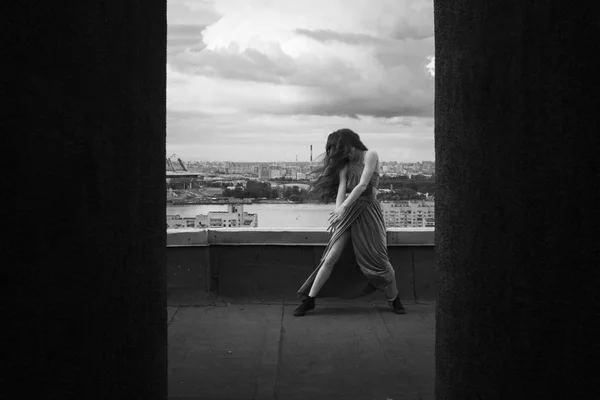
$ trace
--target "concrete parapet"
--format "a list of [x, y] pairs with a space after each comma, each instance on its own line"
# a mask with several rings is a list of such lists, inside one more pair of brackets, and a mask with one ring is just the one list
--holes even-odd
[[[234, 228], [230, 229], [180, 229], [167, 231], [168, 305], [190, 305], [203, 304], [217, 296], [228, 298], [261, 301], [296, 301], [296, 291], [312, 271], [317, 267], [329, 238], [327, 231], [323, 229], [283, 229]], [[432, 228], [415, 229], [388, 229], [388, 253], [395, 269], [401, 299], [408, 302], [434, 302], [436, 295], [435, 259]], [[355, 263], [351, 246], [347, 246], [339, 262]], [[377, 300], [382, 296], [376, 292], [366, 300]]]
[[[330, 237], [329, 233], [323, 228], [226, 228], [211, 229], [182, 228], [167, 230], [167, 247], [192, 246], [223, 245], [308, 245], [323, 246], [327, 244]], [[389, 228], [387, 232], [388, 246], [434, 246], [434, 228]]]

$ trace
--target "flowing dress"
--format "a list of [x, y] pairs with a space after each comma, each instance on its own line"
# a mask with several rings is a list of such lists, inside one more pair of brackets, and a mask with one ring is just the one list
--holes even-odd
[[[302, 299], [307, 297], [316, 276], [333, 245], [343, 233], [350, 231], [350, 239], [346, 244], [344, 253], [350, 252], [346, 257], [342, 256], [335, 265], [329, 278], [320, 291], [317, 297], [354, 298], [364, 296], [366, 288], [370, 285], [383, 293], [391, 285], [396, 285], [395, 272], [388, 258], [386, 229], [380, 204], [376, 199], [376, 191], [378, 187], [380, 178], [377, 165], [366, 189], [357, 200], [350, 205], [342, 216], [330, 239], [318, 266], [301, 287], [297, 293]], [[351, 191], [359, 183], [364, 167], [364, 153], [357, 159], [352, 161], [348, 164], [347, 177], [347, 192]]]

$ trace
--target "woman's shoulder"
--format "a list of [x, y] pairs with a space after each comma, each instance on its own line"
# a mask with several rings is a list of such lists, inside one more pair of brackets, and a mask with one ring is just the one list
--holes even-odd
[[369, 149], [371, 150], [366, 150], [364, 153], [364, 158], [365, 160], [370, 159], [378, 160], [378, 154], [376, 150], [375, 150]]

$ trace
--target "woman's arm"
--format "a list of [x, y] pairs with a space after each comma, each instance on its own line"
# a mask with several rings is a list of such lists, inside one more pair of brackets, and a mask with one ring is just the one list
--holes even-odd
[[341, 206], [345, 208], [352, 204], [366, 189], [371, 179], [378, 161], [378, 155], [376, 151], [370, 149], [365, 155], [365, 165], [361, 177], [360, 181], [345, 200]]
[[347, 183], [347, 166], [346, 166], [340, 171], [339, 176], [339, 185], [336, 200], [336, 209], [340, 207], [345, 199]]

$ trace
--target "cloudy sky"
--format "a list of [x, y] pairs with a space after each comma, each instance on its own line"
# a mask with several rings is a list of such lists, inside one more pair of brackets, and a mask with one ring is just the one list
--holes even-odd
[[367, 147], [377, 150], [382, 160], [413, 161], [434, 159], [433, 119], [433, 79], [429, 68], [434, 50], [432, 0], [168, 0], [167, 131], [167, 155], [175, 153], [185, 160], [228, 161], [295, 161], [308, 161], [310, 143], [315, 156], [323, 151], [327, 134], [339, 128], [349, 128], [359, 133]]

